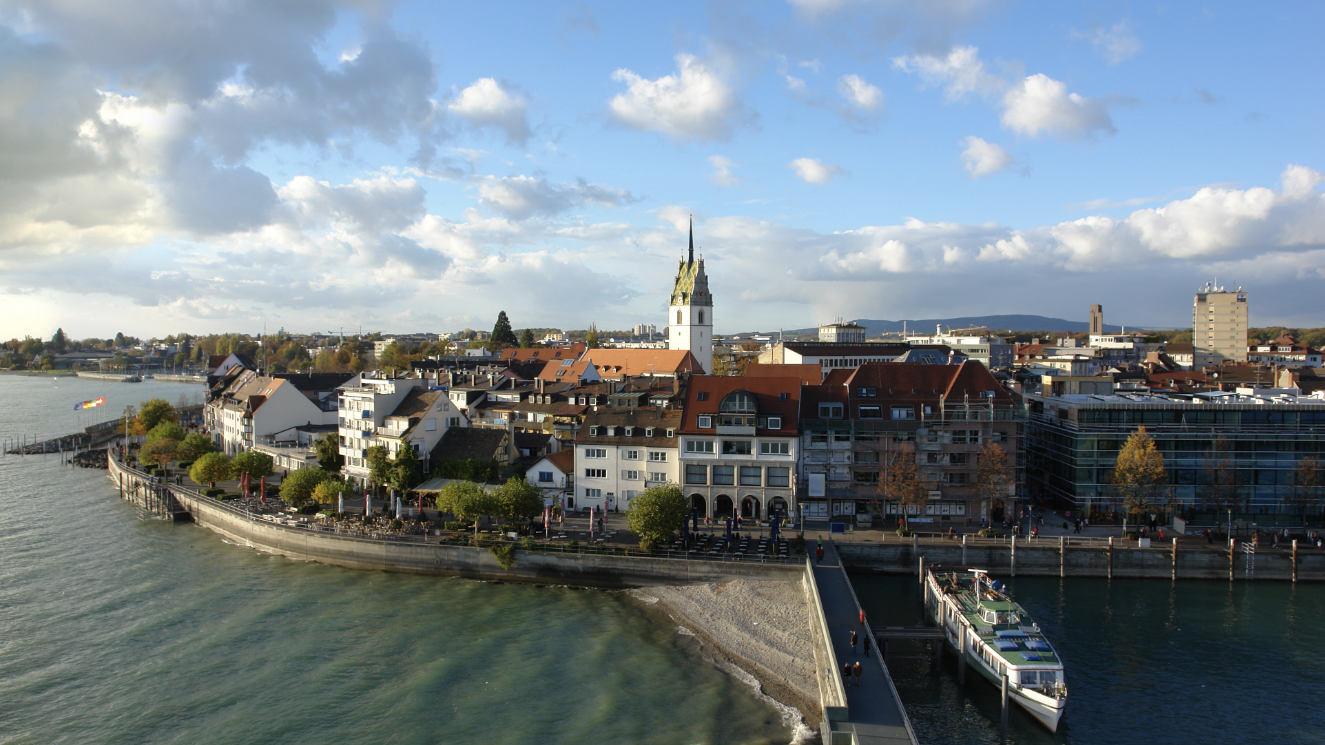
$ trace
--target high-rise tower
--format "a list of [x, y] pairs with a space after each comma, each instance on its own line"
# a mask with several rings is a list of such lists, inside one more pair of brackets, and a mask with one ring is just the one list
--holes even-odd
[[694, 252], [693, 217], [690, 225], [688, 254], [680, 262], [669, 305], [668, 328], [668, 348], [689, 350], [706, 373], [712, 373], [713, 347], [713, 301], [709, 289], [703, 258], [696, 260]]
[[1248, 346], [1248, 314], [1247, 293], [1240, 287], [1233, 291], [1227, 291], [1221, 286], [1209, 282], [1195, 294], [1193, 314], [1193, 329], [1194, 367], [1198, 369], [1206, 365], [1216, 365], [1224, 361], [1246, 362]]
[[1105, 334], [1102, 305], [1093, 303], [1090, 307], [1089, 335], [1094, 336]]

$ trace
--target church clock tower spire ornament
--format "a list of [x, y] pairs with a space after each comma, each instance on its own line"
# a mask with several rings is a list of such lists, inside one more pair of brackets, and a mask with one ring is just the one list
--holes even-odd
[[690, 351], [706, 374], [712, 374], [713, 346], [713, 300], [709, 288], [702, 255], [696, 261], [694, 249], [693, 215], [690, 224], [688, 253], [680, 262], [669, 306], [668, 329], [668, 349]]

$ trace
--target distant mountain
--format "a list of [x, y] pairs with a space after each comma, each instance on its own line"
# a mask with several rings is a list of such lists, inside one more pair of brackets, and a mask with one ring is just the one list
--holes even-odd
[[[905, 325], [907, 333], [924, 334], [933, 334], [938, 323], [946, 329], [986, 328], [993, 332], [1026, 332], [1035, 331], [1086, 332], [1089, 328], [1088, 322], [1035, 315], [1012, 314], [936, 319], [880, 320], [872, 319], [858, 319], [854, 322], [866, 327], [868, 335], [872, 337], [887, 333], [900, 333]], [[817, 328], [783, 329], [786, 335], [815, 333]], [[1110, 333], [1122, 331], [1119, 325], [1106, 324], [1105, 331]], [[1133, 330], [1142, 330], [1134, 325]]]

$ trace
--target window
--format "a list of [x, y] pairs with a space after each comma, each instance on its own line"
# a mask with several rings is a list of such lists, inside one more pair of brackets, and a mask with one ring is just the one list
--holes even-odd
[[686, 440], [686, 452], [691, 453], [714, 453], [714, 442], [711, 440]]
[[914, 407], [908, 406], [893, 406], [891, 409], [891, 419], [895, 421], [900, 420], [915, 420], [915, 411]]
[[667, 481], [667, 475], [663, 472], [648, 472], [648, 481], [654, 483], [662, 483]]
[[716, 486], [729, 486], [734, 485], [735, 471], [735, 467], [728, 465], [715, 465], [712, 469], [712, 484]]
[[585, 478], [606, 478], [607, 473], [606, 469], [596, 468], [586, 468], [584, 473]]
[[448, 420], [448, 427], [456, 427], [460, 426], [460, 417], [449, 417]]
[[622, 496], [628, 501], [632, 499], [638, 495], [638, 490], [622, 490]]
[[961, 472], [953, 472], [951, 473], [945, 473], [943, 479], [945, 483], [956, 485], [968, 484], [968, 474]]
[[676, 433], [674, 429], [670, 428], [666, 430], [666, 437], [670, 439], [675, 437]]
[[744, 391], [735, 391], [724, 398], [720, 404], [719, 411], [726, 413], [744, 413], [753, 414], [756, 410], [755, 399], [751, 393]]
[[586, 448], [584, 451], [586, 459], [599, 459], [606, 458], [606, 449], [602, 448]]
[[628, 427], [630, 426], [624, 428], [624, 436], [629, 437], [634, 436], [634, 427]]
[[640, 451], [635, 449], [628, 449], [623, 451], [622, 459], [629, 460], [640, 460]]
[[691, 484], [702, 485], [707, 484], [707, 466], [700, 464], [686, 464], [684, 478], [686, 484]]
[[725, 455], [749, 455], [752, 453], [751, 442], [748, 440], [723, 440], [722, 445], [722, 453]]
[[877, 392], [875, 387], [860, 387], [857, 393], [858, 397], [872, 397], [876, 396]]
[[665, 462], [668, 460], [666, 451], [649, 451], [648, 456], [648, 460], [651, 462]]
[[677, 309], [676, 316], [676, 324], [682, 324], [682, 311]]
[[789, 443], [785, 441], [775, 442], [764, 441], [760, 443], [760, 455], [789, 455]]
[[968, 462], [968, 453], [962, 452], [958, 452], [949, 454], [948, 461], [950, 465], [966, 465]]
[[761, 476], [762, 469], [757, 466], [741, 466], [739, 470], [740, 485], [745, 486], [760, 486], [762, 481]]
[[600, 433], [600, 427], [596, 425], [591, 425], [589, 428], [589, 436], [598, 436]]
[[705, 321], [704, 320], [704, 312], [702, 309], [698, 311], [698, 323], [702, 325]]
[[881, 418], [881, 407], [877, 405], [862, 405], [858, 407], [858, 416], [861, 418]]
[[621, 479], [629, 481], [635, 481], [641, 478], [639, 470], [623, 470], [621, 473]]
[[818, 407], [819, 414], [819, 418], [828, 419], [842, 419], [844, 407], [841, 403], [820, 403]]
[[601, 489], [595, 488], [586, 488], [584, 491], [584, 496], [587, 498], [594, 499], [601, 498], [602, 494]]
[[697, 401], [704, 401], [708, 400], [708, 391], [698, 391], [697, 394]]
[[539, 483], [553, 483], [553, 472], [549, 471], [538, 471], [538, 479]]
[[697, 417], [697, 427], [705, 429], [712, 427], [712, 417], [708, 415], [701, 415]]
[[644, 436], [651, 438], [654, 436], [654, 429], [651, 427], [645, 429]]
[[767, 471], [767, 486], [772, 487], [785, 487], [789, 486], [789, 473], [790, 469], [787, 467], [770, 467], [766, 469]]
[[768, 417], [767, 422], [767, 429], [774, 430], [780, 430], [782, 427], [782, 421], [781, 417]]

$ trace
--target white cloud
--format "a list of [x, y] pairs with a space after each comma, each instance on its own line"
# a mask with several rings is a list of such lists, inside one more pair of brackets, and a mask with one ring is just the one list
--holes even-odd
[[1008, 130], [1031, 136], [1046, 134], [1074, 137], [1086, 136], [1099, 132], [1111, 134], [1115, 131], [1110, 115], [1103, 103], [1068, 91], [1065, 84], [1042, 74], [1035, 74], [1026, 77], [1020, 84], [1009, 89], [1004, 96], [1002, 122]]
[[448, 105], [449, 111], [479, 126], [492, 126], [504, 131], [509, 141], [522, 144], [528, 139], [530, 132], [526, 114], [527, 102], [523, 96], [513, 92], [493, 78], [485, 77], [477, 80], [459, 92]]
[[1122, 20], [1109, 27], [1098, 27], [1085, 34], [1073, 34], [1079, 38], [1085, 38], [1111, 65], [1116, 65], [1139, 54], [1142, 48], [1142, 44], [1133, 31], [1127, 21]]
[[539, 176], [519, 175], [506, 177], [487, 176], [479, 182], [479, 202], [513, 219], [525, 219], [535, 215], [549, 215], [587, 204], [595, 204], [613, 206], [628, 203], [636, 199], [628, 191], [595, 185], [587, 182], [582, 179], [570, 184], [554, 184]]
[[628, 69], [618, 69], [612, 74], [613, 79], [626, 84], [626, 90], [612, 98], [609, 103], [610, 111], [617, 121], [634, 128], [658, 132], [678, 138], [721, 139], [729, 135], [739, 108], [735, 95], [726, 81], [702, 61], [690, 54], [677, 54], [677, 72], [654, 79], [646, 79]]
[[709, 156], [708, 160], [713, 169], [712, 181], [719, 186], [728, 187], [736, 185], [738, 181], [733, 171], [734, 164], [732, 160], [726, 156], [716, 155]]
[[816, 159], [807, 157], [802, 157], [793, 160], [788, 165], [801, 180], [807, 183], [817, 185], [825, 184], [841, 171], [837, 166], [825, 163]]
[[883, 105], [883, 95], [881, 90], [859, 76], [854, 74], [843, 75], [839, 80], [838, 89], [840, 95], [852, 106], [863, 111], [876, 111]]
[[992, 174], [1002, 170], [1012, 164], [1012, 158], [1005, 149], [998, 145], [975, 136], [969, 136], [963, 139], [962, 159], [964, 167], [971, 177], [976, 178]]
[[784, 81], [788, 90], [793, 93], [800, 94], [806, 92], [806, 84], [805, 80], [794, 75], [783, 73]]
[[944, 56], [925, 54], [895, 57], [892, 62], [896, 69], [917, 75], [925, 86], [942, 86], [948, 100], [960, 100], [971, 94], [994, 95], [1006, 86], [1002, 80], [986, 71], [975, 46], [954, 47]]

